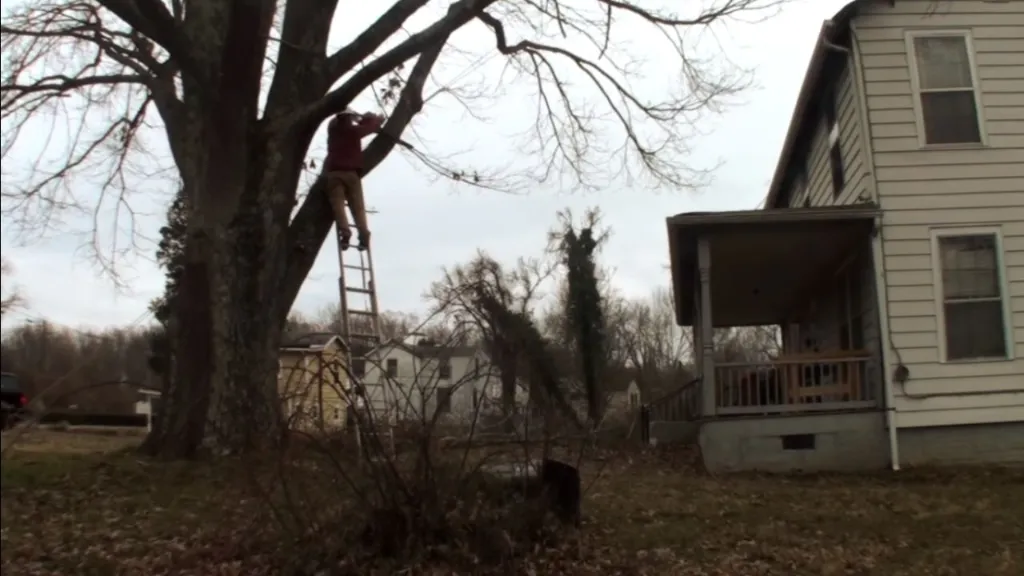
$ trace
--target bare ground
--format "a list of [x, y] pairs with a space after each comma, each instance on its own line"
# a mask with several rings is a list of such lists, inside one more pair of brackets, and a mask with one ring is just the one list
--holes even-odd
[[[568, 546], [532, 555], [534, 574], [767, 575], [997, 576], [1024, 574], [1024, 474], [1020, 470], [968, 469], [851, 475], [709, 477], [695, 472], [683, 454], [603, 454], [605, 465], [588, 464], [585, 473], [584, 525], [578, 539]], [[137, 458], [128, 448], [140, 440], [136, 437], [34, 430], [6, 452], [2, 470], [2, 573], [7, 574], [265, 574], [304, 573], [292, 566], [285, 572], [279, 562], [289, 551], [267, 505], [251, 488], [252, 466], [239, 462], [158, 464]], [[446, 573], [420, 569], [410, 574]]]

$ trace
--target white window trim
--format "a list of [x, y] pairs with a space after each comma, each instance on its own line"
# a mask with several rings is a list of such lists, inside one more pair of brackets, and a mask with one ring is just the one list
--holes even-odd
[[[939, 30], [910, 30], [905, 33], [905, 40], [910, 76], [913, 104], [919, 144], [920, 148], [938, 149], [961, 148], [975, 148], [988, 146], [988, 137], [982, 100], [982, 93], [978, 71], [972, 33], [968, 30], [962, 29], [941, 29]], [[964, 38], [968, 58], [980, 138], [980, 142], [974, 143], [932, 144], [927, 143], [923, 114], [919, 73], [914, 39], [924, 37], [944, 37], [945, 35]], [[950, 91], [964, 91], [962, 88]]]
[[[1000, 227], [966, 227], [964, 228], [935, 228], [931, 230], [931, 241], [933, 284], [937, 323], [939, 355], [940, 362], [946, 364], [964, 364], [1013, 361], [1016, 356], [1009, 291], [1002, 231]], [[942, 266], [939, 242], [941, 238], [990, 235], [995, 237], [996, 262], [1003, 316], [1004, 340], [1006, 344], [1006, 357], [1000, 357], [948, 360], [946, 346], [946, 327], [944, 289], [942, 277]]]

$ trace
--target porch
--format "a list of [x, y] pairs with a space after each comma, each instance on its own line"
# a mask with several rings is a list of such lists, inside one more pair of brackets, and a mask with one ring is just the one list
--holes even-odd
[[[706, 422], [728, 419], [774, 418], [847, 414], [880, 410], [882, 404], [881, 363], [870, 239], [880, 210], [872, 205], [714, 213], [683, 214], [667, 219], [677, 324], [693, 328], [696, 380], [647, 406], [652, 437], [672, 441], [707, 435]], [[741, 329], [754, 326], [771, 326], [777, 335], [776, 350], [726, 350], [716, 346], [716, 336], [724, 329]], [[779, 449], [792, 440], [778, 438]]]

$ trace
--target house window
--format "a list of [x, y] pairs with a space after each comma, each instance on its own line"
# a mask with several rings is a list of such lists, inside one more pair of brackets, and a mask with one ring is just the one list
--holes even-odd
[[841, 151], [840, 138], [840, 128], [837, 115], [836, 91], [832, 89], [825, 95], [824, 110], [826, 128], [828, 135], [829, 156], [833, 193], [833, 197], [838, 197], [842, 191], [845, 183], [845, 176]]
[[449, 359], [442, 359], [439, 364], [438, 371], [438, 375], [439, 379], [446, 380], [451, 379], [452, 367]]
[[386, 373], [388, 377], [392, 378], [396, 378], [398, 375], [398, 360], [394, 358], [390, 358], [386, 360]]
[[1006, 332], [1007, 322], [1003, 291], [999, 237], [996, 232], [956, 233], [943, 232], [935, 236], [934, 246], [937, 276], [936, 285], [940, 287], [941, 306], [940, 311], [946, 360], [1003, 359], [1011, 356]]
[[451, 413], [451, 407], [452, 387], [440, 387], [436, 389], [437, 399], [437, 412], [441, 414]]
[[975, 76], [972, 61], [970, 36], [965, 32], [933, 32], [927, 33], [913, 32], [907, 35], [918, 107], [919, 129], [924, 144], [960, 144], [983, 143], [978, 107]]
[[354, 377], [361, 378], [365, 377], [366, 371], [366, 360], [362, 358], [354, 358], [352, 361], [352, 373]]

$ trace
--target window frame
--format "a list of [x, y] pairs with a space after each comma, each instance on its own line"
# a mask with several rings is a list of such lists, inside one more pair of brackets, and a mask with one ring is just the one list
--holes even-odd
[[824, 98], [824, 107], [825, 133], [830, 180], [833, 200], [838, 199], [842, 194], [848, 184], [848, 180], [842, 152], [842, 130], [840, 114], [839, 92], [834, 85], [826, 91]]
[[439, 358], [437, 370], [438, 380], [452, 380], [452, 364], [451, 359]]
[[[389, 378], [399, 378], [398, 358], [387, 358], [385, 361], [385, 376]], [[394, 371], [392, 374], [392, 365], [394, 367]]]
[[[1016, 357], [1015, 342], [1013, 336], [1012, 316], [1002, 230], [1001, 227], [988, 227], [932, 228], [930, 236], [934, 300], [936, 308], [939, 360], [943, 364], [963, 364], [1013, 361]], [[973, 236], [994, 236], [995, 258], [1003, 324], [1003, 334], [1006, 350], [1005, 356], [956, 359], [949, 359], [947, 352], [947, 319], [946, 321], [943, 275], [940, 246], [940, 240], [944, 238], [970, 237]]]
[[[935, 29], [931, 30], [908, 30], [905, 34], [905, 43], [910, 76], [911, 92], [919, 147], [923, 149], [948, 149], [988, 147], [989, 141], [986, 126], [980, 81], [977, 64], [973, 36], [970, 29]], [[923, 112], [922, 95], [915, 43], [915, 39], [929, 37], [958, 37], [964, 39], [974, 96], [976, 118], [979, 132], [979, 142], [949, 143], [928, 143]]]
[[367, 373], [367, 358], [363, 357], [353, 357], [351, 360], [351, 374], [356, 378], [365, 378]]

